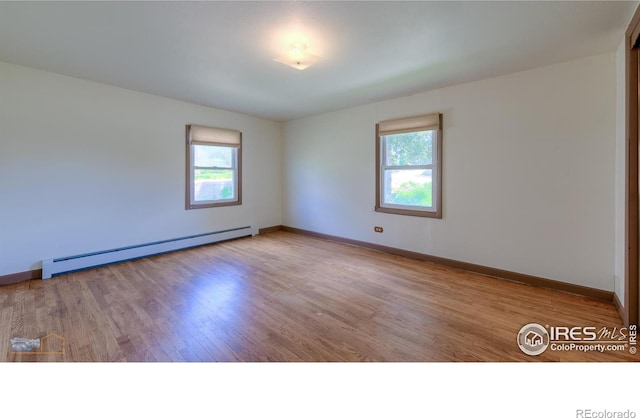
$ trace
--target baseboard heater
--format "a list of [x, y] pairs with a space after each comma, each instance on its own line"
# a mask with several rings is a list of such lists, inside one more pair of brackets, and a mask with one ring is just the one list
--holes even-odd
[[256, 227], [247, 226], [237, 228], [155, 242], [91, 253], [65, 257], [46, 259], [42, 261], [42, 279], [49, 279], [54, 275], [79, 270], [155, 255], [232, 239], [256, 235], [258, 232]]

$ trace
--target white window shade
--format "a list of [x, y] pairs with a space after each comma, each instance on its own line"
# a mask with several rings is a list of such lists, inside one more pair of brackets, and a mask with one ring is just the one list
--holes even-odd
[[419, 116], [399, 119], [390, 120], [379, 122], [378, 127], [378, 131], [380, 136], [419, 131], [437, 130], [441, 129], [441, 119], [439, 113]]
[[242, 134], [240, 131], [196, 125], [188, 125], [189, 134], [188, 132], [189, 143], [195, 145], [214, 145], [240, 148]]

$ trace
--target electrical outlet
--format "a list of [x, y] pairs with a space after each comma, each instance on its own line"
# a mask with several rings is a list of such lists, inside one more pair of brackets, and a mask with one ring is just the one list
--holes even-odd
[[375, 232], [381, 233], [383, 232], [383, 228], [378, 226], [375, 226], [374, 229]]

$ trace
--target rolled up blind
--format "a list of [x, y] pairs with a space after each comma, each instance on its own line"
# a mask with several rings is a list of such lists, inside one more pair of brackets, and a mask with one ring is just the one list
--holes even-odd
[[379, 122], [378, 127], [379, 135], [382, 136], [409, 132], [433, 130], [437, 130], [441, 129], [441, 118], [439, 113], [433, 113], [435, 114], [424, 115], [406, 118], [396, 119]]
[[197, 145], [214, 145], [232, 147], [240, 147], [242, 135], [240, 131], [196, 125], [188, 125], [189, 135], [189, 143]]

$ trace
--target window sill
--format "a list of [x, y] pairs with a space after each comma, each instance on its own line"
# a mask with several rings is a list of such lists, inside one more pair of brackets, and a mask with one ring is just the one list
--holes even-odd
[[401, 215], [410, 216], [424, 217], [431, 218], [442, 219], [442, 215], [440, 211], [436, 212], [415, 210], [400, 209], [377, 206], [376, 205], [375, 210], [377, 212]]
[[193, 204], [187, 203], [185, 209], [188, 210], [195, 209], [212, 208], [216, 207], [233, 206], [241, 205], [242, 203], [239, 199], [238, 201], [234, 201], [215, 203], [197, 204]]

